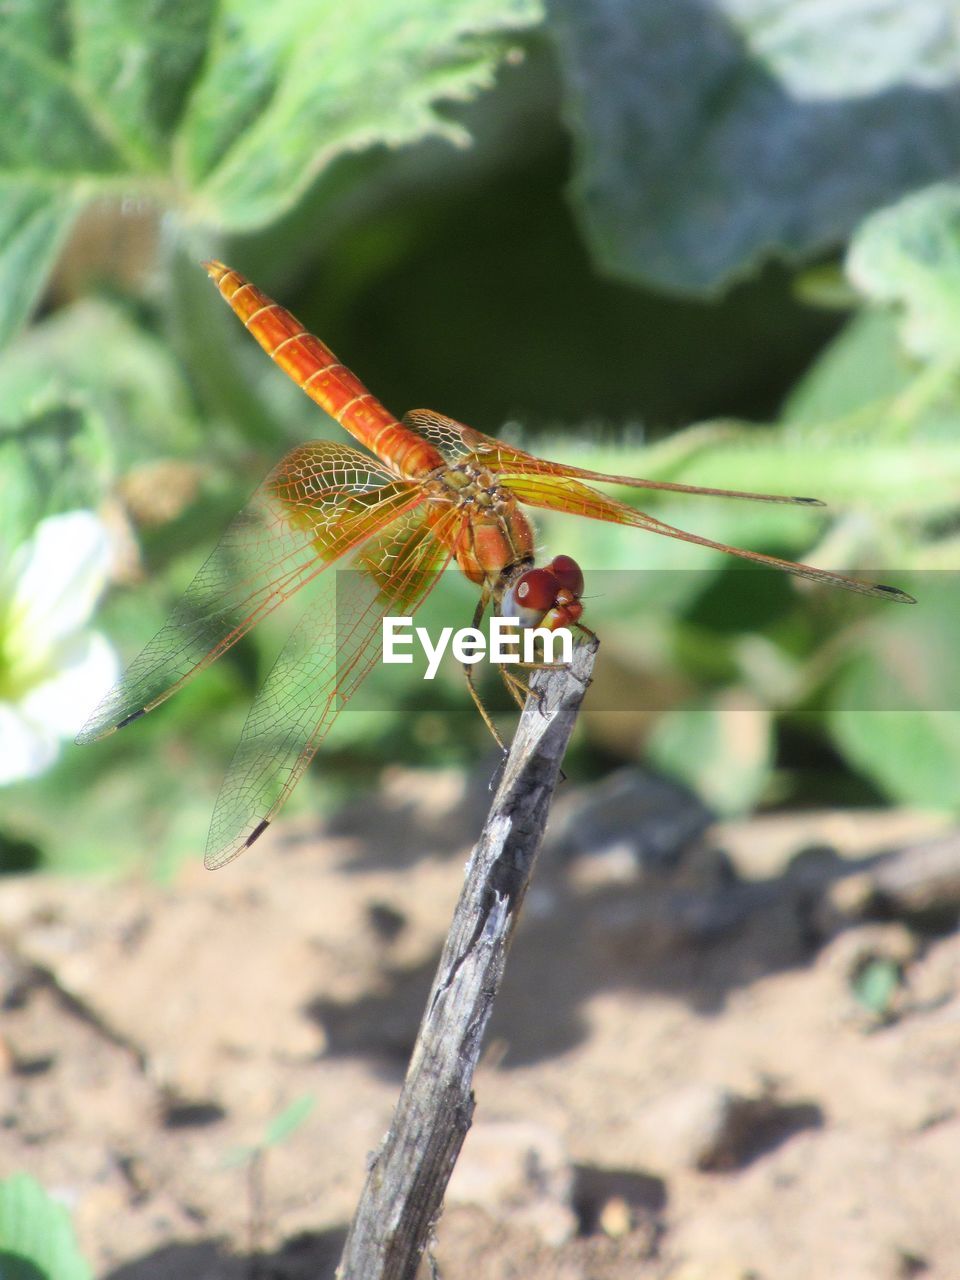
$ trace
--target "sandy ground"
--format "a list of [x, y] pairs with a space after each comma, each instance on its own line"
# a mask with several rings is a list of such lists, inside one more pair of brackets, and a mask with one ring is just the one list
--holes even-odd
[[[898, 847], [936, 835], [947, 820], [917, 813], [810, 813], [713, 826], [691, 798], [631, 771], [590, 790], [567, 786], [556, 808], [475, 1085], [477, 1108], [432, 1249], [441, 1277], [638, 1280], [900, 1280], [960, 1278], [960, 938], [952, 928], [956, 904], [931, 917], [864, 919], [849, 911], [849, 887]], [[323, 828], [283, 824], [242, 859], [214, 875], [193, 867], [171, 885], [14, 878], [0, 885], [0, 977], [3, 981], [1, 1166], [30, 1171], [71, 1207], [83, 1247], [98, 1276], [118, 1280], [331, 1277], [369, 1158], [386, 1130], [470, 846], [481, 824], [487, 797], [456, 774], [393, 773], [378, 794]], [[313, 1107], [291, 1134], [249, 1159], [282, 1109], [307, 1094]]]

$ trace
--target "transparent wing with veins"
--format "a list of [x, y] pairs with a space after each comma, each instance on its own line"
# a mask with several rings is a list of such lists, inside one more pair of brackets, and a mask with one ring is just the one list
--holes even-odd
[[119, 684], [106, 695], [78, 736], [78, 743], [102, 738], [154, 708], [222, 654], [260, 620], [330, 564], [423, 501], [419, 487], [397, 479], [374, 460], [347, 445], [313, 441], [290, 451], [258, 488], [247, 505], [232, 522], [163, 627], [128, 668]]
[[216, 803], [204, 863], [213, 870], [234, 858], [258, 838], [294, 788], [344, 704], [381, 657], [382, 618], [388, 614], [411, 615], [434, 586], [451, 555], [449, 549], [462, 516], [449, 508], [439, 515], [427, 507], [410, 513], [360, 547], [347, 572], [331, 575], [317, 584], [319, 593], [287, 641], [250, 710], [239, 745]]
[[416, 410], [407, 414], [402, 421], [434, 444], [451, 464], [468, 458], [493, 472], [499, 483], [525, 505], [637, 527], [678, 540], [716, 550], [771, 568], [861, 594], [914, 604], [913, 597], [895, 587], [868, 583], [826, 570], [729, 545], [682, 530], [591, 488], [582, 480], [656, 490], [807, 506], [824, 506], [818, 499], [712, 488], [607, 474], [541, 459], [429, 410]]
[[499, 475], [518, 474], [577, 478], [632, 487], [700, 495], [728, 497], [780, 504], [824, 506], [818, 499], [715, 488], [607, 474], [542, 459], [431, 410], [413, 410], [404, 415], [403, 423], [431, 442], [451, 465], [469, 459]]

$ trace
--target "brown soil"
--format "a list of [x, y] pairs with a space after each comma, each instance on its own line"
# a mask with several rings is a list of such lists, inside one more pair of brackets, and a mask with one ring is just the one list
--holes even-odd
[[[631, 773], [591, 791], [568, 787], [557, 806], [475, 1084], [478, 1106], [432, 1250], [444, 1279], [643, 1280], [897, 1280], [960, 1277], [960, 939], [944, 919], [870, 920], [845, 911], [844, 885], [896, 846], [935, 834], [946, 820], [916, 813], [809, 813], [710, 827], [690, 799]], [[374, 799], [317, 832], [283, 825], [241, 860], [213, 876], [191, 867], [173, 884], [8, 879], [0, 892], [0, 974], [4, 987], [2, 1169], [26, 1169], [71, 1206], [82, 1244], [99, 1277], [121, 1280], [331, 1277], [369, 1156], [385, 1132], [485, 798], [455, 775], [393, 773]], [[230, 1158], [262, 1142], [271, 1119], [305, 1093], [315, 1102], [300, 1126], [253, 1161]], [[900, 976], [886, 996], [864, 1000], [861, 978], [870, 968]]]

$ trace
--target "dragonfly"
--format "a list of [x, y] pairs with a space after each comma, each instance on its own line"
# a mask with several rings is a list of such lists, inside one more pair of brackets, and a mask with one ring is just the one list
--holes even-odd
[[[726, 544], [677, 528], [592, 487], [598, 484], [806, 506], [823, 506], [814, 498], [754, 493], [600, 473], [538, 457], [431, 410], [416, 409], [397, 420], [329, 349], [290, 313], [238, 272], [213, 260], [204, 264], [224, 299], [270, 357], [365, 449], [322, 439], [297, 445], [275, 466], [229, 526], [164, 625], [92, 714], [78, 736], [80, 743], [101, 739], [150, 713], [308, 583], [316, 594], [297, 623], [253, 702], [214, 809], [204, 860], [208, 869], [223, 866], [252, 845], [268, 827], [303, 774], [340, 711], [379, 660], [383, 619], [388, 615], [411, 616], [452, 561], [480, 591], [473, 621], [477, 627], [487, 610], [525, 626], [575, 626], [590, 634], [582, 621], [583, 573], [572, 558], [556, 555], [546, 566], [535, 566], [533, 527], [522, 506], [573, 514], [656, 533], [867, 596], [912, 603], [905, 591]], [[473, 686], [467, 666], [468, 685], [488, 725], [501, 741]], [[518, 698], [529, 690], [516, 675], [512, 690]], [[350, 568], [347, 574], [323, 574], [332, 565]]]

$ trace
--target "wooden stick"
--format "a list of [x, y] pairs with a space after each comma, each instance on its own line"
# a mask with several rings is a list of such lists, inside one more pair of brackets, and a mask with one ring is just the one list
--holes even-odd
[[579, 644], [570, 667], [536, 672], [530, 684], [541, 696], [527, 701], [482, 833], [471, 857], [391, 1127], [372, 1162], [337, 1272], [338, 1280], [413, 1280], [442, 1208], [443, 1196], [474, 1112], [472, 1081], [493, 1004], [500, 987], [510, 943], [543, 834], [560, 767], [593, 668], [597, 644]]

